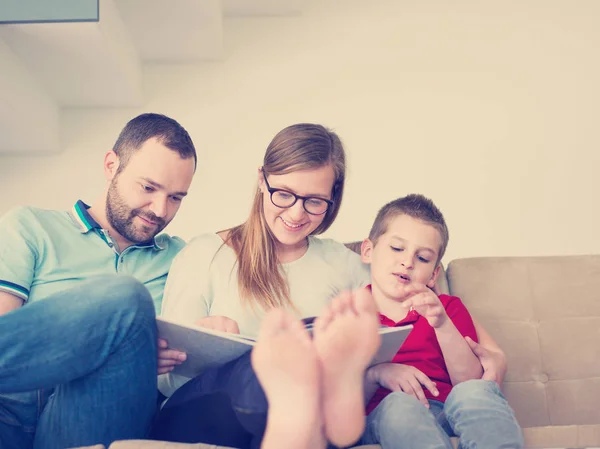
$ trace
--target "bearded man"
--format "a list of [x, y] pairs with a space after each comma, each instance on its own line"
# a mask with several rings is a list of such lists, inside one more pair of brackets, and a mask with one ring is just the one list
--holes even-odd
[[156, 409], [157, 393], [157, 341], [155, 314], [160, 308], [164, 286], [172, 259], [184, 245], [183, 240], [160, 233], [175, 216], [190, 186], [196, 166], [196, 151], [188, 132], [176, 121], [163, 115], [149, 113], [133, 118], [122, 130], [112, 150], [105, 155], [103, 168], [107, 183], [104, 194], [90, 207], [78, 200], [70, 211], [55, 211], [29, 207], [16, 207], [0, 219], [0, 446], [4, 449], [56, 449], [97, 444], [107, 445], [116, 440], [146, 437]]

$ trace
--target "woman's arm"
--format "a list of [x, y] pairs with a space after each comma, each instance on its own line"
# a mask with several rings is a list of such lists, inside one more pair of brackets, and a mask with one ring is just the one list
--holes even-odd
[[215, 248], [210, 236], [201, 235], [191, 240], [179, 253], [172, 262], [165, 286], [161, 311], [161, 315], [174, 321], [192, 325], [198, 320], [207, 316], [210, 308], [209, 299], [207, 293], [209, 289], [209, 276], [210, 263], [215, 254]]
[[[197, 324], [226, 331], [238, 332], [236, 323], [224, 317], [209, 317], [210, 311], [210, 265], [214, 256], [219, 247], [219, 239], [213, 235], [201, 235], [191, 240], [179, 253], [172, 262], [164, 290], [161, 312], [161, 316], [173, 321], [185, 324]], [[175, 366], [180, 365], [187, 358], [185, 353], [169, 348], [168, 342], [159, 338], [158, 343], [158, 375], [171, 372]]]
[[467, 337], [467, 340], [473, 352], [479, 359], [484, 371], [482, 378], [497, 382], [501, 387], [507, 370], [507, 361], [504, 353], [497, 343], [485, 329], [473, 317], [473, 322], [479, 339], [479, 343], [474, 342]]

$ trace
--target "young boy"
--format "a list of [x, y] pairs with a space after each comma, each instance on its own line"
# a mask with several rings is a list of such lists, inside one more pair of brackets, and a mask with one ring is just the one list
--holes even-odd
[[432, 201], [420, 195], [409, 195], [386, 204], [378, 213], [368, 238], [363, 242], [361, 250], [363, 262], [371, 264], [371, 290], [379, 311], [381, 323], [388, 326], [413, 325], [413, 329], [392, 362], [371, 367], [366, 373], [367, 425], [361, 441], [364, 444], [380, 443], [383, 449], [408, 448], [452, 448], [449, 437], [455, 435], [459, 437], [461, 447], [508, 448], [523, 448], [522, 433], [512, 411], [495, 382], [481, 379], [483, 368], [464, 337], [476, 340], [477, 336], [471, 316], [459, 298], [446, 295], [436, 295], [432, 289], [440, 272], [440, 263], [448, 242], [448, 230], [442, 214]]

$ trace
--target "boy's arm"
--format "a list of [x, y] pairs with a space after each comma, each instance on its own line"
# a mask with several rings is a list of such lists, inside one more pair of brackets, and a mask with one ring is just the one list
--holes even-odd
[[424, 389], [427, 389], [434, 397], [440, 395], [434, 382], [426, 375], [423, 372], [412, 366], [393, 362], [374, 365], [367, 370], [365, 376], [365, 402], [368, 404], [370, 400], [374, 395], [380, 386], [394, 392], [403, 392], [414, 397], [421, 402], [425, 407], [429, 407], [429, 403], [424, 393]]
[[443, 301], [435, 293], [425, 286], [414, 285], [408, 288], [412, 290], [413, 295], [403, 303], [405, 307], [413, 307], [419, 314], [423, 316], [434, 329], [452, 384], [454, 385], [467, 380], [481, 378], [483, 369], [478, 358], [471, 350], [464, 336], [470, 335], [476, 337], [475, 329], [470, 314], [459, 298], [449, 297]]
[[452, 384], [454, 385], [467, 380], [481, 378], [483, 371], [482, 365], [463, 336], [459, 331], [452, 320], [448, 318], [440, 327], [435, 329], [436, 334]]
[[380, 386], [376, 379], [374, 372], [373, 367], [369, 367], [365, 373], [364, 378], [364, 394], [365, 404], [368, 404], [372, 397], [373, 397]]

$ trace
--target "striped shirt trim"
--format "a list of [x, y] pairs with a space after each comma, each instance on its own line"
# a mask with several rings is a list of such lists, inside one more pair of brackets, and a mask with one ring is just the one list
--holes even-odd
[[74, 204], [72, 210], [72, 214], [74, 219], [78, 225], [82, 233], [86, 233], [95, 228], [101, 228], [90, 215], [87, 211], [88, 206], [80, 200]]
[[10, 293], [26, 301], [27, 301], [29, 294], [29, 290], [19, 285], [6, 281], [0, 280], [0, 290]]
[[[110, 246], [112, 245], [104, 234], [104, 233], [101, 227], [86, 210], [90, 207], [79, 199], [74, 205], [71, 212], [73, 219], [80, 229], [81, 233], [86, 233], [93, 229], [96, 229], [99, 236]], [[158, 250], [163, 250], [166, 248], [158, 244], [155, 237], [152, 241], [144, 245], [133, 245], [139, 248], [152, 247]]]

